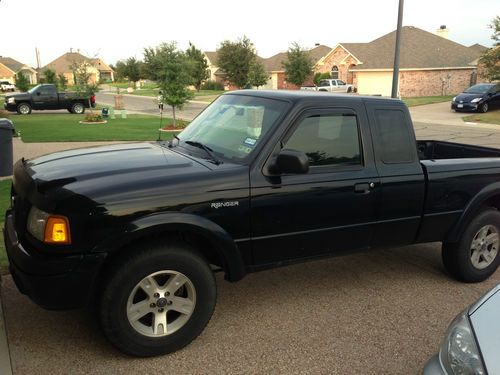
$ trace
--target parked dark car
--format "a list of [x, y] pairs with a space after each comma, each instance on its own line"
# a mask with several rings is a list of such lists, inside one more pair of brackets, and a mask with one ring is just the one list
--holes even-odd
[[482, 83], [470, 87], [462, 93], [453, 98], [451, 104], [451, 109], [457, 111], [476, 111], [486, 113], [488, 110], [493, 109], [500, 108], [500, 85], [493, 83]]
[[95, 95], [89, 97], [83, 96], [75, 92], [57, 92], [56, 86], [52, 84], [41, 84], [34, 87], [27, 92], [10, 95], [5, 96], [5, 101], [4, 108], [9, 111], [25, 115], [29, 114], [34, 110], [46, 110], [67, 109], [70, 113], [81, 114], [90, 106], [95, 107]]
[[500, 357], [499, 353], [500, 343], [500, 328], [498, 322], [500, 314], [500, 283], [460, 314], [450, 323], [438, 354], [432, 357], [428, 362], [423, 371], [424, 375], [456, 375], [467, 374], [489, 375], [500, 374]]
[[209, 321], [216, 302], [215, 270], [224, 272], [226, 280], [234, 282], [243, 278], [247, 273], [328, 256], [347, 254], [355, 251], [428, 242], [442, 241], [442, 262], [453, 277], [466, 282], [479, 282], [493, 274], [499, 265], [500, 201], [500, 150], [446, 142], [416, 141], [409, 112], [401, 100], [301, 91], [263, 91], [241, 90], [220, 96], [171, 142], [125, 144], [60, 152], [30, 160], [22, 159], [15, 164], [10, 207], [6, 213], [4, 233], [11, 273], [19, 289], [40, 305], [54, 310], [96, 305], [105, 336], [123, 352], [144, 357], [176, 351], [197, 337]]

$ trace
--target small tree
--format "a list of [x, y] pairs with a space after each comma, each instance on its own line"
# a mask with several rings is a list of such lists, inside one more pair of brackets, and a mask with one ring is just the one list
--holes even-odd
[[150, 79], [156, 81], [162, 93], [162, 102], [172, 107], [173, 115], [173, 126], [176, 127], [176, 109], [181, 109], [186, 102], [193, 97], [193, 93], [187, 87], [193, 82], [193, 78], [191, 74], [193, 70], [192, 61], [185, 53], [177, 49], [175, 42], [170, 43], [163, 43], [154, 48], [146, 48], [144, 51], [144, 69]]
[[192, 60], [192, 66], [193, 70], [191, 74], [193, 78], [193, 84], [197, 91], [199, 91], [201, 87], [202, 83], [210, 77], [210, 72], [208, 68], [208, 64], [201, 50], [197, 49], [190, 41], [189, 47], [186, 51], [187, 57]]
[[288, 50], [287, 55], [287, 61], [282, 62], [282, 65], [285, 70], [285, 75], [287, 81], [300, 87], [312, 73], [314, 67], [314, 63], [307, 51], [303, 50], [298, 43], [294, 42]]
[[58, 83], [57, 79], [57, 75], [55, 71], [51, 69], [47, 68], [48, 69], [45, 69], [43, 73], [45, 81], [45, 83], [54, 84], [57, 86]]
[[116, 81], [121, 82], [123, 82], [126, 78], [126, 73], [127, 67], [125, 62], [121, 60], [119, 61], [117, 61], [116, 65], [114, 68], [115, 73], [115, 77]]
[[62, 90], [66, 90], [67, 89], [67, 85], [68, 83], [67, 79], [65, 75], [61, 73], [62, 74], [58, 74], [58, 87], [62, 89]]
[[28, 91], [29, 87], [30, 84], [28, 79], [23, 73], [19, 72], [16, 76], [16, 86], [20, 91], [24, 92]]
[[269, 78], [268, 74], [265, 69], [263, 64], [260, 62], [255, 60], [251, 65], [250, 68], [248, 77], [248, 81], [249, 85], [257, 87], [257, 88], [266, 84], [267, 84]]
[[73, 63], [70, 67], [73, 73], [75, 86], [74, 87], [77, 96], [83, 98], [87, 99], [90, 111], [93, 113], [93, 110], [91, 104], [91, 98], [98, 90], [98, 83], [91, 81], [91, 77], [90, 68], [93, 66], [88, 61], [84, 61], [80, 63]]
[[494, 47], [489, 49], [481, 56], [480, 61], [484, 66], [485, 72], [483, 73], [484, 77], [490, 81], [500, 80], [500, 17], [496, 16], [488, 27], [494, 30], [491, 38], [494, 42]]
[[250, 67], [255, 60], [256, 56], [253, 45], [249, 39], [245, 36], [242, 38], [235, 42], [227, 40], [222, 42], [218, 51], [217, 65], [225, 72], [227, 81], [240, 88], [243, 88], [247, 86]]
[[331, 77], [330, 73], [329, 72], [321, 73], [317, 72], [319, 73], [315, 73], [314, 76], [313, 81], [315, 85], [318, 85], [320, 80], [325, 79], [330, 79]]

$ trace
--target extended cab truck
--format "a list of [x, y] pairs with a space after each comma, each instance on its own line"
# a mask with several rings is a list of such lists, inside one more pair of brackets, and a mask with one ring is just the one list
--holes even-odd
[[83, 97], [74, 92], [58, 92], [54, 84], [41, 84], [34, 87], [27, 92], [10, 95], [5, 96], [5, 101], [4, 108], [9, 111], [25, 115], [30, 114], [32, 110], [46, 110], [67, 109], [70, 113], [81, 114], [90, 106], [95, 107], [95, 96], [87, 97]]
[[45, 308], [62, 309], [96, 305], [105, 336], [121, 350], [132, 355], [149, 356], [172, 352], [190, 343], [203, 329], [212, 315], [216, 300], [215, 270], [224, 271], [226, 280], [239, 281], [247, 273], [301, 261], [374, 248], [443, 241], [442, 259], [448, 272], [457, 279], [468, 282], [482, 281], [495, 272], [499, 264], [500, 200], [500, 150], [445, 142], [416, 141], [408, 109], [400, 100], [303, 92], [244, 90], [222, 95], [170, 142], [126, 144], [60, 152], [30, 160], [20, 160], [15, 164], [10, 207], [6, 212], [4, 236], [12, 275], [19, 289]]
[[354, 87], [353, 85], [345, 83], [345, 82], [339, 79], [324, 79], [320, 80], [317, 87], [317, 91], [325, 91], [330, 92], [347, 93], [355, 92], [357, 91]]

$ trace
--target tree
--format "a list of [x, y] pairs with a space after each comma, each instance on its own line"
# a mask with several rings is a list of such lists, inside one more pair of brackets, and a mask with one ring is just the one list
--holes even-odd
[[314, 63], [307, 51], [303, 50], [298, 43], [294, 42], [288, 50], [287, 55], [287, 61], [282, 62], [282, 65], [285, 70], [285, 75], [287, 81], [300, 87], [312, 73], [314, 67]]
[[191, 74], [193, 70], [192, 61], [184, 52], [178, 50], [175, 42], [163, 43], [154, 48], [146, 48], [144, 51], [144, 70], [149, 78], [156, 81], [162, 93], [162, 102], [171, 106], [173, 111], [173, 126], [176, 127], [176, 109], [181, 109], [186, 102], [193, 97], [193, 93], [187, 87], [193, 83], [193, 78]]
[[186, 55], [192, 60], [192, 64], [193, 70], [191, 74], [193, 78], [193, 84], [198, 92], [201, 87], [202, 83], [210, 77], [210, 72], [208, 68], [208, 64], [201, 50], [197, 49], [190, 41], [189, 47], [186, 51]]
[[67, 88], [67, 86], [68, 82], [67, 79], [65, 75], [61, 73], [62, 74], [58, 74], [58, 87], [59, 87], [64, 90], [68, 89]]
[[125, 67], [125, 75], [130, 81], [134, 83], [135, 87], [135, 83], [141, 79], [141, 66], [142, 62], [137, 60], [135, 57], [131, 57], [126, 60]]
[[45, 81], [45, 83], [54, 84], [57, 86], [58, 82], [57, 81], [57, 76], [55, 71], [51, 69], [47, 68], [48, 69], [45, 69], [43, 73]]
[[251, 64], [248, 76], [248, 84], [252, 86], [258, 87], [267, 84], [269, 77], [262, 63], [256, 60]]
[[253, 45], [249, 39], [245, 36], [242, 38], [235, 42], [227, 40], [222, 42], [220, 47], [217, 51], [218, 55], [217, 64], [226, 74], [226, 79], [232, 84], [240, 88], [243, 88], [247, 86], [250, 67], [255, 60], [256, 56]]
[[19, 72], [16, 76], [16, 86], [20, 91], [24, 92], [28, 91], [29, 87], [30, 84], [28, 79], [23, 73]]
[[93, 113], [91, 102], [91, 98], [98, 90], [98, 83], [91, 80], [91, 76], [90, 69], [92, 65], [89, 61], [84, 61], [79, 63], [75, 62], [70, 67], [73, 73], [74, 79], [74, 88], [78, 97], [85, 98], [88, 100], [89, 110]]
[[500, 17], [496, 16], [489, 25], [489, 28], [493, 29], [493, 33], [491, 38], [494, 42], [494, 47], [489, 49], [482, 55], [480, 59], [480, 63], [484, 66], [485, 70], [483, 74], [486, 79], [493, 81], [500, 80]]
[[125, 62], [121, 60], [120, 60], [118, 61], [117, 62], [115, 68], [114, 66], [115, 76], [116, 80], [120, 82], [124, 81], [126, 78], [126, 71], [127, 67]]
[[314, 74], [314, 76], [313, 81], [315, 85], [318, 85], [320, 80], [325, 79], [330, 79], [331, 77], [330, 73], [329, 72], [321, 73], [318, 72]]

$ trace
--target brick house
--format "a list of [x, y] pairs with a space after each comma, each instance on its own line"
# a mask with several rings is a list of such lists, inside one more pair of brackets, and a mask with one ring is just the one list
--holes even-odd
[[[270, 77], [267, 84], [261, 88], [268, 89], [299, 89], [296, 85], [287, 82], [285, 76], [285, 71], [282, 65], [283, 62], [287, 60], [287, 52], [281, 52], [262, 61], [267, 72], [269, 73]], [[332, 51], [332, 48], [324, 45], [317, 45], [316, 47], [308, 51], [308, 53], [314, 62], [316, 64]], [[310, 82], [306, 82], [306, 84], [312, 84], [312, 78]]]
[[72, 50], [64, 54], [59, 57], [40, 69], [42, 76], [44, 70], [49, 69], [54, 70], [59, 75], [61, 74], [65, 76], [69, 86], [74, 85], [75, 83], [75, 79], [72, 66], [85, 66], [87, 71], [90, 75], [90, 82], [95, 83], [105, 80], [109, 80], [114, 81], [114, 72], [101, 58], [89, 58], [77, 52], [73, 52]]
[[[404, 97], [421, 96], [444, 95], [457, 93], [475, 83], [477, 78], [477, 60], [486, 48], [478, 44], [467, 47], [447, 39], [447, 29], [439, 29], [441, 36], [410, 26], [405, 26], [402, 30], [400, 61], [399, 86], [399, 95]], [[360, 94], [390, 96], [391, 92], [396, 31], [394, 31], [368, 43], [340, 43], [336, 46], [316, 64], [316, 72], [331, 72], [332, 78], [338, 78], [355, 85]]]
[[6, 80], [14, 84], [16, 79], [16, 74], [22, 73], [28, 80], [30, 84], [37, 84], [37, 71], [33, 68], [14, 59], [13, 58], [0, 56], [0, 63], [3, 67], [0, 72], [0, 77], [4, 80]]

